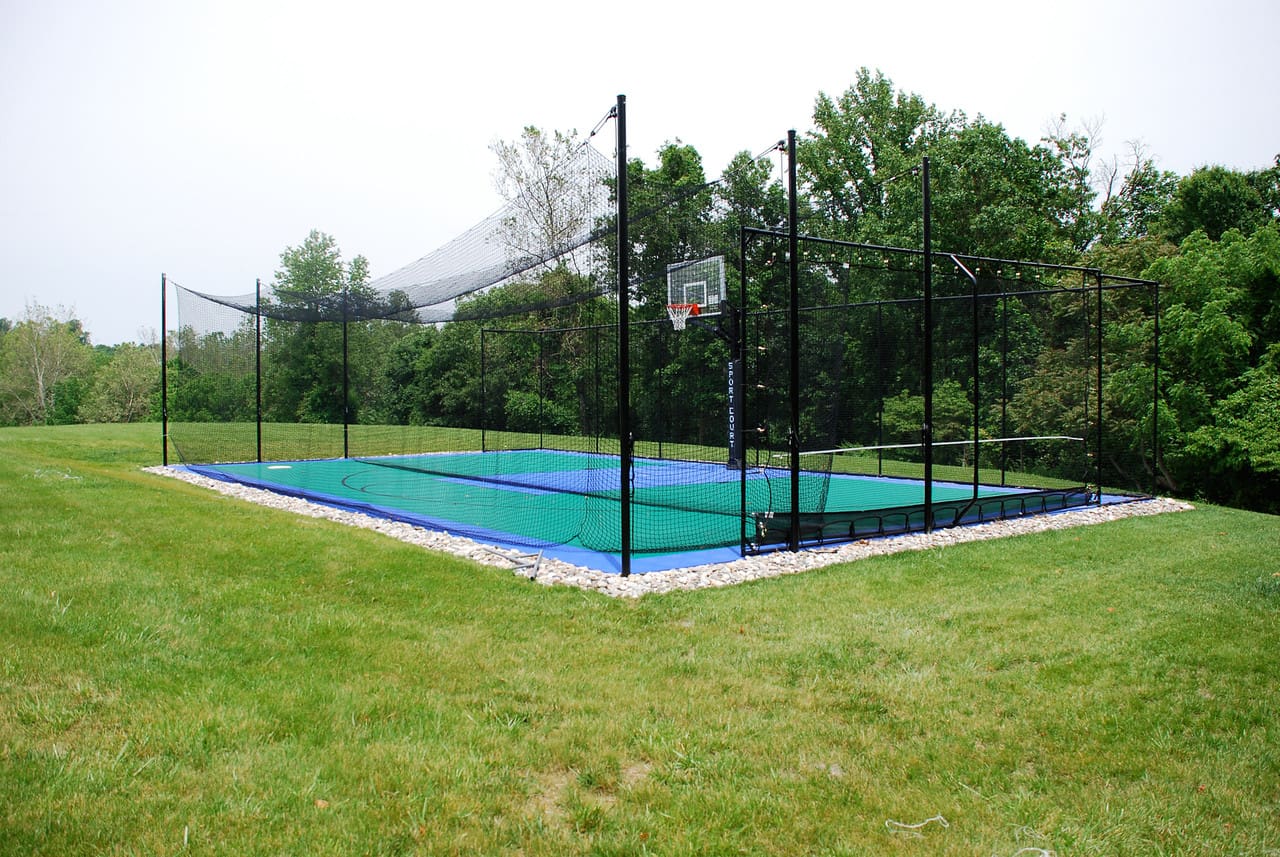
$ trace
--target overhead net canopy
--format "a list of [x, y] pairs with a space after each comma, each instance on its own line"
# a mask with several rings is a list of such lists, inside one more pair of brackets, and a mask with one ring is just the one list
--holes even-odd
[[[460, 299], [557, 260], [580, 274], [602, 274], [602, 259], [587, 248], [600, 237], [611, 234], [613, 227], [607, 181], [615, 172], [614, 163], [586, 141], [535, 185], [517, 186], [511, 200], [497, 212], [443, 246], [412, 263], [373, 281], [370, 286], [379, 293], [399, 295], [417, 311], [417, 320], [428, 322], [451, 320], [457, 316], [476, 317]], [[595, 277], [599, 287], [582, 298], [604, 294], [603, 278]], [[554, 208], [546, 204], [548, 194], [556, 199]]]
[[269, 285], [260, 303], [256, 293], [222, 296], [193, 291], [198, 297], [243, 312], [286, 321], [329, 321], [392, 320], [433, 324], [460, 318], [478, 319], [518, 313], [522, 308], [508, 302], [497, 308], [468, 302], [468, 298], [539, 269], [563, 265], [577, 275], [578, 287], [570, 294], [560, 296], [559, 303], [573, 303], [615, 291], [607, 271], [606, 254], [598, 244], [600, 238], [610, 236], [615, 228], [609, 181], [617, 172], [613, 161], [598, 151], [589, 138], [533, 179], [510, 187], [510, 199], [499, 210], [432, 252], [399, 269], [350, 290], [325, 295]]

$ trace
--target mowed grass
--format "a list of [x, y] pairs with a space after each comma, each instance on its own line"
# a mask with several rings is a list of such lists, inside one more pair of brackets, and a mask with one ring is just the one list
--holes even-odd
[[544, 588], [509, 574], [342, 526], [263, 509], [140, 471], [159, 459], [158, 426], [0, 429], [0, 854], [516, 854], [527, 855], [860, 854], [1025, 855], [1274, 854], [1280, 847], [1280, 519], [1216, 508], [888, 557], [732, 588], [623, 601], [565, 588]]

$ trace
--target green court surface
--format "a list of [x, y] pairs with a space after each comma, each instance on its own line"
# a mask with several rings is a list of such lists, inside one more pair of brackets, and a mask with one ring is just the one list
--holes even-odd
[[[622, 468], [617, 456], [548, 450], [521, 450], [479, 453], [449, 453], [370, 459], [350, 459], [190, 466], [190, 471], [502, 546], [543, 551], [606, 570], [616, 567], [621, 545], [619, 489]], [[738, 553], [745, 533], [750, 536], [751, 521], [744, 530], [742, 513], [743, 486], [739, 471], [704, 462], [636, 459], [632, 479], [632, 551], [652, 558], [651, 565], [689, 565], [689, 552]], [[802, 512], [878, 510], [922, 504], [924, 483], [903, 479], [802, 472], [799, 482]], [[790, 509], [790, 473], [779, 469], [749, 469], [745, 486], [747, 515]], [[934, 482], [934, 501], [962, 500], [973, 496], [973, 486]], [[983, 487], [979, 495], [1008, 494], [1008, 489]]]

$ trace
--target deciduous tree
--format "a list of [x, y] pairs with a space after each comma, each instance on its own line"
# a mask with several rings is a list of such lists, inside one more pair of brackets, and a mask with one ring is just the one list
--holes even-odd
[[[286, 421], [341, 423], [352, 417], [350, 403], [344, 402], [343, 324], [381, 312], [373, 306], [376, 299], [367, 286], [368, 266], [364, 257], [356, 256], [349, 265], [342, 261], [341, 251], [333, 237], [314, 229], [301, 245], [283, 250], [269, 307], [264, 348], [264, 385], [270, 392], [264, 398], [267, 419]], [[357, 326], [348, 329], [348, 358], [363, 351], [362, 330]]]
[[[604, 178], [609, 175], [609, 163], [574, 132], [546, 131], [534, 126], [526, 126], [517, 141], [496, 141], [489, 147], [499, 161], [494, 173], [495, 188], [508, 203], [500, 228], [500, 236], [512, 261], [547, 260], [563, 251], [593, 229], [607, 199]], [[571, 253], [565, 262], [578, 273], [582, 272]]]
[[86, 385], [92, 366], [92, 351], [81, 323], [67, 309], [59, 308], [56, 312], [37, 303], [28, 303], [23, 317], [0, 341], [0, 402], [6, 423], [39, 424], [74, 421], [75, 413], [60, 405], [59, 393], [68, 391], [69, 383], [81, 389]]
[[886, 184], [917, 166], [934, 141], [957, 126], [961, 118], [956, 114], [945, 114], [916, 94], [897, 91], [892, 82], [879, 71], [873, 73], [865, 67], [859, 70], [854, 84], [836, 98], [820, 92], [815, 104], [813, 119], [815, 127], [803, 140], [796, 155], [810, 205], [847, 238], [863, 237], [875, 239], [879, 237], [875, 222], [886, 217]]
[[128, 343], [115, 347], [109, 361], [95, 375], [93, 388], [80, 410], [80, 417], [87, 422], [132, 422], [144, 420], [150, 416], [153, 396], [159, 385], [159, 356], [157, 347]]
[[1120, 164], [1116, 159], [1102, 167], [1100, 173], [1103, 197], [1100, 207], [1100, 238], [1103, 243], [1111, 245], [1140, 239], [1150, 234], [1158, 225], [1165, 209], [1172, 198], [1179, 180], [1176, 174], [1158, 169], [1154, 159], [1142, 142], [1130, 141], [1126, 168], [1122, 178]]
[[1248, 235], [1272, 218], [1258, 185], [1245, 174], [1219, 166], [1200, 167], [1179, 182], [1171, 200], [1163, 212], [1162, 223], [1164, 231], [1171, 240], [1180, 242], [1197, 230], [1201, 230], [1212, 240], [1217, 240], [1230, 229], [1237, 229]]

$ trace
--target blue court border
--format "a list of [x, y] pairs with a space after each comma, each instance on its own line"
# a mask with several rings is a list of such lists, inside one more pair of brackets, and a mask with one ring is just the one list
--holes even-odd
[[[359, 513], [375, 518], [403, 523], [433, 531], [452, 534], [497, 548], [527, 555], [540, 552], [542, 556], [609, 574], [620, 574], [622, 567], [621, 555], [573, 545], [553, 543], [470, 524], [463, 525], [441, 516], [423, 514], [286, 485], [241, 474], [229, 474], [219, 468], [233, 463], [203, 465], [197, 464], [177, 465], [177, 469], [227, 483], [243, 485], [302, 500], [342, 511]], [[739, 545], [664, 553], [632, 553], [631, 573], [645, 573], [727, 562], [743, 558]], [[862, 476], [850, 474], [830, 474], [833, 479], [873, 480], [887, 484], [922, 485], [922, 481], [897, 477]], [[1034, 493], [1037, 489], [1000, 486], [979, 486], [1009, 496]], [[1102, 504], [1122, 502], [1133, 498], [1105, 495], [1099, 499]], [[935, 480], [934, 484], [970, 488], [970, 485]], [[304, 461], [280, 461], [271, 465], [308, 464]], [[1051, 514], [1087, 507], [1076, 506], [1042, 513]], [[763, 553], [774, 552], [778, 548], [768, 548]], [[236, 464], [255, 464], [259, 462], [237, 462]], [[834, 542], [827, 542], [823, 546], [830, 547]]]

